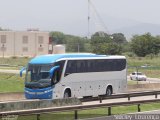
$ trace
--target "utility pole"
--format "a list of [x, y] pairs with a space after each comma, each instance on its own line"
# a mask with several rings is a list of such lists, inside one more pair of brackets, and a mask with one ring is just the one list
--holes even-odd
[[136, 66], [136, 67], [137, 77], [136, 75], [137, 85], [138, 83], [138, 66]]
[[4, 59], [4, 54], [5, 48], [4, 44], [2, 44], [2, 48], [1, 48], [3, 53], [3, 57]]
[[80, 47], [78, 42], [77, 48], [78, 54], [80, 51]]
[[88, 38], [90, 38], [90, 0], [88, 0]]

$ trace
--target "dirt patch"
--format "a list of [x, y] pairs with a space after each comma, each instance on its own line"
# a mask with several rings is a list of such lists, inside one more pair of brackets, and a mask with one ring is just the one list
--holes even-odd
[[129, 92], [134, 91], [147, 91], [156, 90], [160, 90], [160, 83], [149, 83], [147, 84], [138, 84], [132, 85], [128, 85], [128, 90]]
[[22, 92], [14, 92], [12, 93], [0, 93], [0, 101], [4, 101], [17, 100], [21, 100], [25, 99], [24, 93]]

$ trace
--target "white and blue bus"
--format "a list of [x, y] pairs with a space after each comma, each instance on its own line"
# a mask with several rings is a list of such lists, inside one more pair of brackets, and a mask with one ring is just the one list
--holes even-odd
[[125, 92], [127, 87], [127, 76], [126, 57], [122, 56], [98, 55], [89, 53], [79, 53], [75, 54], [66, 54], [44, 55], [33, 58], [28, 64], [27, 67], [20, 71], [20, 76], [22, 76], [22, 72], [26, 69], [25, 80], [25, 97], [28, 99], [54, 99], [72, 97], [86, 97], [91, 96], [93, 97], [101, 95], [110, 95], [116, 93]]

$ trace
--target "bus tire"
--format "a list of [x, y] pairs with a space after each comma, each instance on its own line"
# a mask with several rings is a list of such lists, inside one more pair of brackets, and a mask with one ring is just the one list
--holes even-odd
[[108, 86], [106, 90], [106, 95], [108, 96], [112, 95], [113, 90], [112, 92], [112, 86]]
[[70, 89], [66, 89], [64, 93], [64, 98], [68, 98], [71, 97], [71, 90]]

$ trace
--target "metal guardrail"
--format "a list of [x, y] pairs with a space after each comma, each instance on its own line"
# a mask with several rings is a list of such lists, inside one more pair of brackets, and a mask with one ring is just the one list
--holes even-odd
[[37, 116], [37, 120], [40, 120], [40, 114], [45, 113], [58, 112], [71, 111], [75, 111], [74, 118], [77, 119], [78, 119], [78, 110], [83, 110], [97, 108], [106, 108], [107, 106], [108, 110], [108, 115], [111, 115], [111, 107], [122, 106], [124, 106], [137, 105], [138, 111], [139, 113], [141, 110], [141, 109], [140, 105], [143, 104], [151, 103], [160, 102], [160, 99], [156, 99], [152, 100], [147, 100], [131, 101], [123, 102], [107, 103], [101, 103], [89, 105], [78, 105], [68, 106], [56, 107], [44, 108], [36, 109], [22, 110], [12, 111], [0, 112], [0, 117], [6, 116], [9, 115], [31, 115], [36, 114]]
[[116, 94], [109, 96], [103, 95], [98, 97], [94, 97], [82, 98], [79, 100], [82, 102], [97, 101], [99, 100], [101, 104], [102, 102], [102, 100], [112, 99], [123, 98], [128, 98], [129, 101], [131, 98], [132, 97], [147, 96], [151, 95], [155, 95], [155, 98], [159, 97], [158, 96], [159, 93], [160, 95], [160, 91], [146, 91], [144, 92], [138, 92], [126, 93]]

